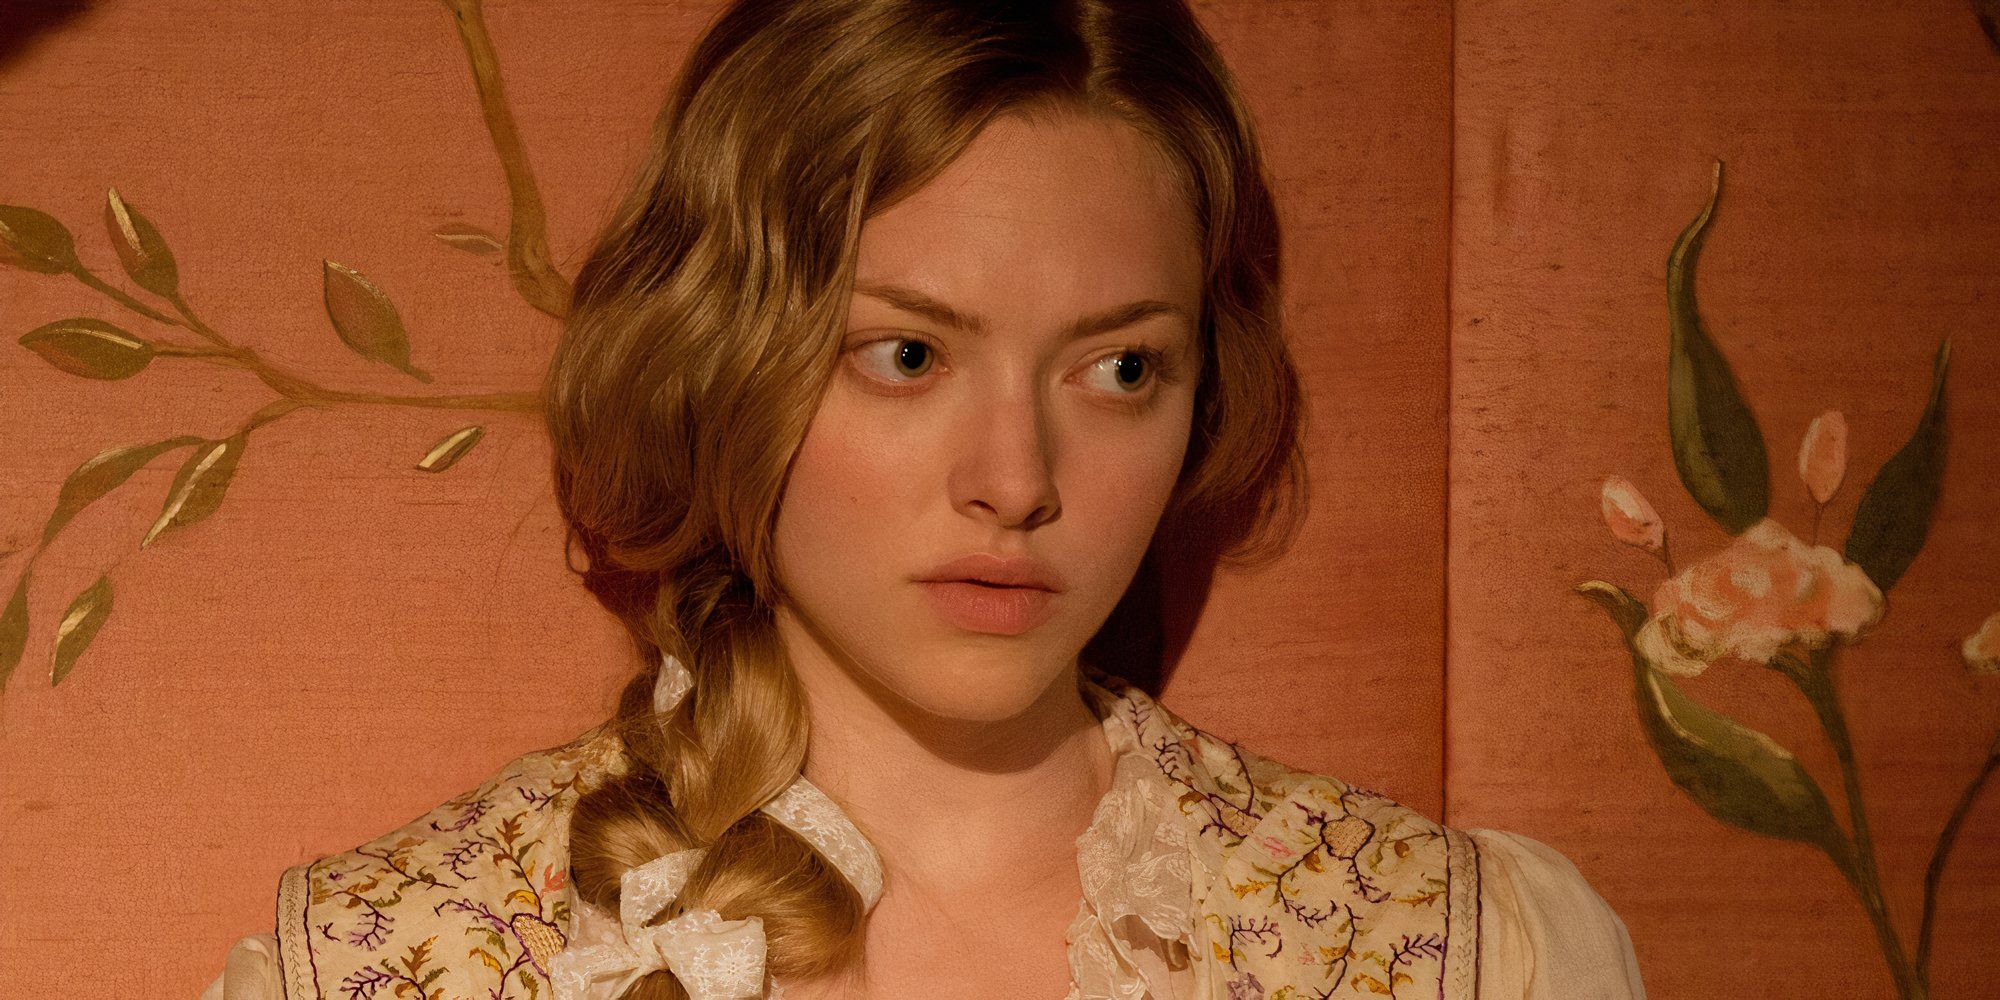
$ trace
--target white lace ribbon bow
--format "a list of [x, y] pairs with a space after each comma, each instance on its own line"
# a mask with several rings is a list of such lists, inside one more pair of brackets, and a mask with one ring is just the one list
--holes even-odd
[[[578, 900], [569, 945], [552, 960], [550, 971], [556, 1000], [615, 1000], [642, 976], [659, 969], [671, 970], [695, 1000], [781, 999], [784, 985], [774, 980], [765, 994], [766, 942], [761, 917], [724, 920], [714, 909], [696, 908], [651, 928], [645, 923], [675, 900], [706, 849], [692, 848], [664, 855], [627, 872], [621, 880], [619, 919], [615, 928], [601, 909]], [[804, 838], [841, 871], [860, 894], [865, 908], [872, 908], [884, 891], [880, 858], [867, 839], [828, 796], [799, 773], [782, 792], [759, 807]], [[677, 659], [664, 653], [653, 695], [654, 711], [664, 713], [674, 709], [693, 688], [693, 674]]]
[[653, 927], [645, 923], [676, 898], [705, 850], [696, 848], [668, 854], [626, 872], [621, 881], [619, 923], [623, 940], [568, 948], [552, 960], [551, 978], [557, 1000], [616, 1000], [642, 976], [662, 969], [671, 971], [694, 1000], [743, 1000], [765, 996], [766, 942], [761, 918], [754, 916], [725, 921], [715, 909], [693, 909]]

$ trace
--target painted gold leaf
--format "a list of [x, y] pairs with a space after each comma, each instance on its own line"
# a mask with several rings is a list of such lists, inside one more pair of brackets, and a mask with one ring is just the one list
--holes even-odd
[[47, 545], [69, 521], [86, 507], [122, 484], [139, 469], [167, 450], [202, 441], [200, 436], [184, 435], [157, 442], [114, 447], [101, 452], [78, 467], [68, 476], [60, 490], [55, 509], [44, 528], [42, 543]]
[[6, 682], [23, 657], [28, 630], [28, 620], [26, 598], [32, 567], [24, 569], [4, 610], [0, 612], [0, 690], [4, 690]]
[[171, 299], [177, 295], [177, 265], [169, 248], [155, 227], [140, 213], [124, 201], [114, 187], [108, 190], [105, 221], [114, 248], [127, 275], [140, 287], [159, 296]]
[[493, 255], [502, 253], [506, 247], [498, 237], [483, 228], [461, 223], [451, 223], [439, 227], [433, 234], [446, 244], [465, 251], [482, 255]]
[[150, 343], [111, 323], [90, 318], [71, 318], [47, 323], [24, 334], [18, 341], [58, 368], [73, 375], [102, 380], [119, 380], [135, 375], [147, 367], [156, 352]]
[[57, 630], [51, 675], [51, 686], [58, 684], [70, 671], [102, 626], [112, 609], [112, 591], [108, 576], [100, 576], [94, 584], [77, 595], [67, 609]]
[[247, 442], [248, 431], [240, 431], [229, 438], [209, 441], [197, 446], [178, 472], [161, 513], [140, 544], [142, 549], [167, 529], [183, 527], [203, 520], [218, 507], [232, 478], [243, 448]]
[[449, 468], [478, 442], [483, 435], [483, 426], [473, 425], [456, 431], [435, 443], [416, 465], [418, 469], [431, 472], [440, 472]]
[[74, 237], [60, 221], [41, 211], [21, 206], [0, 205], [0, 265], [13, 266], [39, 273], [66, 273], [77, 269], [78, 263], [74, 250]]
[[421, 382], [430, 383], [432, 376], [410, 364], [410, 347], [405, 329], [393, 302], [378, 286], [354, 269], [330, 260], [325, 260], [323, 270], [324, 302], [329, 316], [343, 342], [363, 357], [397, 368]]

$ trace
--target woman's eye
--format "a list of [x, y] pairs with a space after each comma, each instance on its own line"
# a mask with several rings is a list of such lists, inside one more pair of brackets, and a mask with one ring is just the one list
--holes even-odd
[[1114, 393], [1129, 394], [1145, 387], [1157, 374], [1158, 358], [1152, 351], [1128, 349], [1098, 360], [1093, 365], [1093, 371], [1105, 376], [1105, 383]]
[[[873, 376], [885, 382], [902, 383], [917, 380], [930, 373], [937, 363], [937, 349], [925, 340], [905, 337], [891, 337], [863, 344], [853, 350], [860, 358], [858, 363]], [[1163, 354], [1152, 349], [1135, 346], [1093, 361], [1089, 371], [1098, 378], [1100, 387], [1113, 395], [1136, 396], [1154, 382], [1172, 377], [1164, 368]]]
[[935, 350], [924, 341], [905, 338], [890, 338], [869, 343], [858, 349], [864, 358], [868, 358], [877, 373], [892, 380], [922, 377], [933, 365], [935, 360]]

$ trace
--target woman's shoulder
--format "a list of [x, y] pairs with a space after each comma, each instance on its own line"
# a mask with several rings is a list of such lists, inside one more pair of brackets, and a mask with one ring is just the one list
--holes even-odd
[[[1543, 1000], [1580, 996], [1625, 1000], [1645, 997], [1626, 926], [1570, 860], [1545, 842], [1497, 828], [1457, 828], [1382, 792], [1339, 776], [1301, 768], [1196, 727], [1140, 691], [1123, 690], [1123, 699], [1145, 747], [1191, 822], [1190, 845], [1210, 870], [1199, 904], [1225, 926], [1305, 945], [1303, 953], [1325, 955], [1325, 972], [1385, 992], [1422, 979], [1426, 995]], [[1261, 968], [1261, 988], [1323, 973]], [[1258, 965], [1254, 955], [1233, 950], [1234, 938], [1217, 946], [1234, 969]]]
[[1211, 820], [1204, 829], [1231, 848], [1254, 836], [1263, 825], [1305, 821], [1339, 830], [1336, 841], [1375, 844], [1406, 858], [1409, 844], [1416, 840], [1464, 840], [1463, 831], [1452, 829], [1388, 794], [1333, 774], [1306, 769], [1195, 725], [1137, 688], [1129, 687], [1120, 691], [1140, 746], [1152, 756], [1162, 776], [1185, 790], [1181, 803], [1204, 813]]
[[547, 987], [547, 961], [563, 948], [571, 918], [567, 846], [568, 818], [578, 798], [626, 768], [617, 737], [602, 723], [563, 744], [520, 754], [474, 786], [365, 844], [288, 869], [280, 879], [275, 934], [281, 977], [291, 996], [338, 995], [360, 989], [365, 995], [388, 985], [422, 983], [425, 995], [442, 988], [446, 995], [480, 995], [495, 988], [494, 978], [517, 979], [522, 990]]
[[1189, 846], [1199, 864], [1194, 901], [1200, 916], [1196, 953], [1214, 958], [1231, 991], [1275, 996], [1285, 986], [1304, 997], [1342, 983], [1388, 995], [1428, 995], [1464, 1000], [1474, 997], [1478, 937], [1477, 852], [1469, 836], [1390, 796], [1332, 774], [1305, 769], [1192, 725], [1150, 699], [1128, 694], [1142, 749], [1150, 755], [1187, 824]]
[[[1418, 979], [1441, 996], [1549, 1000], [1586, 996], [1603, 1000], [1643, 1000], [1645, 993], [1626, 925], [1570, 859], [1543, 841], [1507, 830], [1449, 825], [1394, 798], [1331, 774], [1298, 768], [1194, 730], [1212, 765], [1226, 755], [1244, 781], [1234, 782], [1220, 768], [1210, 768], [1208, 780], [1225, 799], [1241, 784], [1241, 812], [1204, 802], [1194, 804], [1206, 831], [1236, 827], [1204, 906], [1237, 926], [1269, 926], [1323, 954], [1348, 956], [1347, 979], [1401, 988]], [[1324, 913], [1304, 903], [1308, 899], [1328, 900]]]
[[1630, 935], [1623, 921], [1566, 855], [1540, 840], [1510, 831], [1487, 828], [1466, 829], [1478, 851], [1481, 987], [1493, 995], [1541, 1000], [1572, 996], [1641, 1000], [1645, 995]]

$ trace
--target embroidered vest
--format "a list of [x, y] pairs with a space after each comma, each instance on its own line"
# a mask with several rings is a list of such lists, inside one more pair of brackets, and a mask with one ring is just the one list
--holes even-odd
[[[1171, 783], [1187, 825], [1197, 925], [1187, 930], [1197, 996], [1217, 1000], [1304, 1000], [1338, 995], [1475, 1000], [1477, 945], [1477, 854], [1470, 838], [1376, 792], [1290, 767], [1198, 730], [1122, 679], [1090, 671], [1100, 688], [1100, 707], [1123, 713], [1157, 770], [1153, 779]], [[280, 879], [276, 928], [286, 1000], [453, 1000], [457, 998], [539, 998], [549, 994], [548, 961], [567, 945], [574, 899], [568, 880], [568, 822], [577, 799], [629, 767], [618, 741], [600, 724], [564, 745], [522, 755], [475, 788], [359, 848], [288, 869]]]

